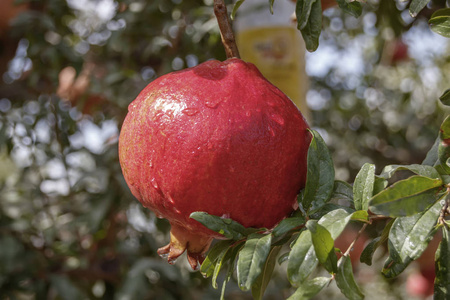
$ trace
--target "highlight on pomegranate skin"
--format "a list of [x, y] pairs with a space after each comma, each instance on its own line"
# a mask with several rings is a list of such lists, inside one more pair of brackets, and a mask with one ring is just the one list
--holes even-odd
[[190, 265], [196, 270], [203, 260], [213, 238], [224, 238], [189, 217], [192, 212], [203, 211], [216, 216], [232, 219], [247, 227], [260, 227], [271, 228], [297, 208], [296, 196], [306, 183], [306, 157], [311, 138], [307, 124], [301, 113], [289, 98], [265, 79], [253, 64], [234, 58], [221, 62], [212, 59], [195, 67], [162, 76], [149, 84], [129, 106], [129, 110], [122, 127], [119, 142], [119, 158], [125, 179], [132, 193], [142, 204], [160, 217], [167, 218], [171, 225], [171, 240], [168, 245], [159, 249], [158, 253], [171, 263], [186, 250]]

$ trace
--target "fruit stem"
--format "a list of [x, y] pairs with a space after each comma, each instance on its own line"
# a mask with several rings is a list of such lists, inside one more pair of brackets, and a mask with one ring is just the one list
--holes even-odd
[[219, 27], [221, 34], [222, 42], [224, 46], [227, 58], [234, 58], [232, 57], [240, 58], [239, 52], [236, 43], [230, 20], [224, 0], [214, 0], [214, 12], [218, 22]]

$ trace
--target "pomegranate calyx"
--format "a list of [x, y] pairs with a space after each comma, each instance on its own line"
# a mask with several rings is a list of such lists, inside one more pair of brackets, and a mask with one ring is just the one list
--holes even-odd
[[193, 270], [198, 270], [201, 264], [204, 260], [206, 256], [206, 253], [213, 239], [212, 237], [196, 234], [184, 227], [176, 224], [171, 224], [170, 239], [170, 243], [167, 245], [158, 249], [157, 252], [161, 257], [167, 258], [168, 264], [174, 264], [177, 258], [187, 251], [188, 262]]

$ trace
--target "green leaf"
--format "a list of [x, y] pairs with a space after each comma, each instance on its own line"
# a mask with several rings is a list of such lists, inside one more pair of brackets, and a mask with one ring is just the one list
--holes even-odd
[[409, 11], [412, 17], [416, 17], [419, 12], [427, 5], [430, 0], [412, 0], [409, 9]]
[[370, 242], [367, 245], [364, 249], [360, 256], [360, 262], [364, 263], [370, 266], [372, 265], [372, 261], [373, 255], [379, 246], [384, 244], [388, 239], [389, 233], [392, 226], [395, 220], [396, 219], [391, 219], [388, 223], [384, 228], [382, 233], [381, 236], [375, 238]]
[[438, 201], [423, 213], [408, 217], [401, 217], [396, 219], [393, 224], [389, 234], [388, 244], [389, 252], [389, 257], [382, 272], [386, 277], [391, 278], [396, 276], [402, 272], [408, 265], [412, 261], [419, 258], [428, 245], [436, 230], [435, 226], [442, 207], [442, 203]]
[[388, 181], [384, 178], [376, 175], [375, 178], [374, 184], [373, 195], [375, 195], [379, 193], [384, 190], [387, 186], [388, 185]]
[[425, 158], [422, 163], [422, 165], [435, 166], [438, 162], [439, 158], [438, 157], [438, 149], [440, 142], [440, 141], [439, 137], [437, 137], [432, 147], [428, 152]]
[[439, 136], [440, 142], [438, 146], [438, 157], [440, 164], [444, 170], [446, 174], [450, 174], [450, 120], [450, 116], [447, 116], [440, 128]]
[[205, 212], [194, 212], [190, 214], [190, 218], [194, 219], [202, 224], [206, 227], [212, 230], [221, 234], [226, 238], [234, 240], [239, 240], [244, 238], [250, 234], [263, 229], [247, 228], [235, 221], [231, 219], [222, 218], [217, 216], [211, 215]]
[[[448, 106], [450, 106], [450, 89], [448, 89], [439, 97], [441, 98], [439, 98], [442, 104]], [[449, 10], [449, 19], [450, 17], [450, 9], [446, 9]]]
[[250, 290], [251, 287], [261, 273], [270, 251], [272, 235], [270, 234], [265, 235], [254, 233], [249, 236], [242, 249], [239, 254], [237, 265], [237, 276], [239, 287], [244, 291]]
[[[436, 11], [431, 17], [428, 22], [432, 30], [437, 33], [445, 37], [450, 38], [450, 8], [444, 8], [446, 9], [441, 9]], [[441, 100], [445, 105], [449, 105], [450, 97], [448, 93], [449, 92], [447, 89], [447, 93], [445, 103], [441, 96]], [[446, 94], [444, 93], [443, 97]]]
[[225, 249], [218, 255], [214, 269], [212, 280], [212, 285], [214, 289], [218, 289], [217, 282], [217, 278], [219, 273], [223, 266], [227, 263], [230, 258], [235, 258], [230, 255], [234, 252], [232, 247], [229, 247]]
[[307, 21], [307, 25], [303, 25], [304, 20], [298, 17], [307, 14], [302, 10], [304, 9], [303, 4], [305, 0], [297, 0], [296, 8], [297, 24], [298, 29], [300, 30], [306, 45], [306, 49], [311, 52], [315, 51], [318, 47], [319, 43], [319, 37], [321, 32], [322, 26], [322, 14], [321, 1], [313, 1]]
[[295, 228], [297, 228], [305, 224], [305, 218], [301, 216], [297, 216], [299, 217], [292, 217], [283, 219], [273, 230], [272, 233], [274, 237], [278, 237], [281, 236], [286, 233]]
[[435, 258], [436, 274], [434, 285], [434, 299], [441, 300], [447, 299], [448, 295], [450, 295], [450, 234], [448, 226], [442, 226], [442, 239], [437, 250]]
[[228, 270], [222, 284], [222, 288], [221, 293], [220, 300], [224, 300], [226, 286], [227, 284], [230, 280], [233, 274], [235, 267], [235, 261], [237, 256], [241, 250], [244, 244], [242, 243], [241, 243], [233, 247], [229, 253], [228, 260], [229, 264], [228, 265]]
[[437, 201], [438, 193], [442, 188], [443, 183], [441, 179], [433, 179], [417, 175], [404, 180], [399, 181], [373, 197], [370, 201], [370, 209], [373, 213], [392, 217], [409, 216], [416, 214], [423, 211]]
[[316, 131], [310, 130], [313, 136], [308, 150], [307, 161], [308, 166], [307, 169], [307, 179], [305, 188], [303, 192], [301, 204], [306, 211], [311, 211], [313, 212], [318, 210], [328, 202], [333, 191], [334, 183], [334, 168], [330, 153], [322, 137], [316, 132]]
[[411, 164], [413, 165], [389, 165], [384, 168], [380, 175], [382, 177], [388, 179], [392, 177], [397, 171], [403, 170], [407, 170], [412, 172], [418, 175], [434, 179], [441, 179], [440, 175], [434, 167], [427, 165]]
[[[232, 12], [230, 18], [231, 16], [231, 20], [234, 20], [235, 16], [237, 12], [237, 11], [242, 4], [243, 4], [245, 0], [240, 0], [236, 1], [236, 2], [233, 7]], [[272, 10], [272, 5], [271, 7], [271, 12]]]
[[287, 300], [308, 300], [315, 296], [316, 295], [327, 285], [331, 282], [332, 278], [324, 277], [316, 277], [316, 278], [304, 282], [299, 286], [294, 294], [290, 296]]
[[343, 209], [337, 209], [332, 211], [321, 217], [318, 223], [326, 229], [330, 233], [332, 240], [336, 239], [343, 231], [350, 220], [353, 214]]
[[276, 246], [271, 248], [271, 249], [262, 271], [252, 286], [252, 295], [254, 300], [261, 300], [263, 296], [268, 284], [270, 281], [276, 262], [276, 258], [282, 247], [280, 246]]
[[273, 13], [273, 9], [274, 1], [276, 0], [269, 0], [270, 11], [272, 15]]
[[375, 165], [367, 163], [362, 166], [356, 177], [353, 187], [354, 203], [356, 210], [368, 210], [368, 201], [372, 198], [373, 194], [375, 178]]
[[342, 10], [351, 15], [357, 18], [362, 14], [362, 6], [360, 2], [356, 1], [347, 2], [346, 0], [337, 0], [339, 6]]
[[337, 269], [337, 259], [336, 254], [334, 251], [334, 241], [329, 231], [324, 227], [314, 220], [310, 220], [306, 223], [306, 227], [311, 231], [311, 237], [315, 252], [319, 262], [323, 265], [325, 269], [331, 273], [336, 273]]
[[346, 201], [350, 203], [353, 203], [353, 189], [351, 185], [349, 183], [337, 180], [334, 182], [334, 186], [332, 195], [330, 201], [338, 202], [342, 201]]
[[299, 6], [298, 10], [296, 7], [296, 12], [298, 27], [298, 29], [302, 30], [308, 23], [313, 3], [317, 1], [318, 0], [301, 0], [297, 1], [297, 6], [301, 5], [301, 9]]
[[357, 284], [354, 278], [353, 270], [351, 261], [349, 256], [343, 255], [339, 260], [338, 264], [338, 268], [336, 276], [336, 283], [339, 288], [344, 295], [349, 299], [354, 300], [364, 299], [364, 295]]
[[220, 256], [228, 250], [230, 246], [235, 242], [231, 240], [224, 240], [216, 243], [209, 251], [206, 257], [201, 266], [200, 271], [204, 277], [210, 277], [214, 272], [216, 265], [216, 263]]
[[297, 239], [293, 245], [288, 259], [287, 272], [288, 278], [290, 282], [293, 286], [300, 286], [301, 283], [305, 281], [310, 274], [314, 271], [318, 264], [318, 260], [315, 253], [310, 230], [306, 230], [301, 232], [300, 236]]

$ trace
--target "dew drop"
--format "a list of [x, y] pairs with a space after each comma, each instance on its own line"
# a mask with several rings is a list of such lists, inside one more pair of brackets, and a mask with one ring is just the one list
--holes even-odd
[[193, 116], [199, 112], [197, 109], [193, 108], [187, 108], [183, 110], [182, 109], [182, 113], [184, 113], [184, 114], [189, 116]]
[[160, 189], [158, 184], [155, 178], [153, 178], [152, 180], [151, 178], [151, 183], [154, 188], [159, 191]]
[[272, 114], [271, 117], [275, 122], [281, 125], [284, 125], [285, 121], [284, 121], [283, 117], [277, 114]]
[[219, 98], [212, 98], [210, 99], [209, 99], [205, 101], [205, 105], [210, 108], [215, 108], [221, 103], [223, 99]]
[[274, 137], [275, 135], [275, 133], [273, 129], [271, 128], [273, 127], [268, 126], [268, 130], [271, 136]]

